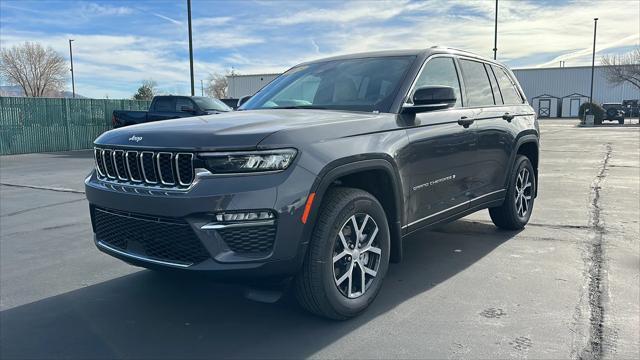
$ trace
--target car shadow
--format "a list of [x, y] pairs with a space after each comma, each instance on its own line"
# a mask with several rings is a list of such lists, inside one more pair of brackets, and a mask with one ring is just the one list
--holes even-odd
[[446, 281], [484, 257], [518, 233], [498, 230], [491, 225], [462, 219], [435, 230], [418, 232], [405, 240], [405, 258], [402, 263], [391, 266], [381, 293], [368, 311], [353, 320], [339, 322], [326, 320], [306, 313], [295, 304], [295, 300], [288, 296], [274, 304], [257, 303], [243, 298], [241, 286], [215, 283], [201, 279], [168, 276], [150, 271], [139, 272], [0, 312], [0, 349], [2, 358], [75, 358], [300, 358], [310, 356], [377, 317], [392, 310], [404, 302]]

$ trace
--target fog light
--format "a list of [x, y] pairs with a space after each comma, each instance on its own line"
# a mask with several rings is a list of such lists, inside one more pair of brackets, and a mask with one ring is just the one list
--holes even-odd
[[274, 212], [262, 210], [260, 211], [234, 212], [217, 213], [215, 217], [216, 217], [216, 221], [221, 222], [252, 221], [257, 220], [270, 220], [275, 218]]

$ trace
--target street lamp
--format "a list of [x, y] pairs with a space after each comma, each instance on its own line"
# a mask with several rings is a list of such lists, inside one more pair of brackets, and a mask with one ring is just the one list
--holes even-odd
[[495, 13], [494, 32], [494, 46], [493, 50], [494, 54], [493, 59], [496, 60], [497, 58], [497, 34], [498, 14], [498, 0], [496, 0], [495, 3]]
[[191, 91], [191, 96], [195, 96], [194, 80], [193, 61], [193, 55], [192, 36], [192, 32], [191, 9], [191, 0], [187, 0], [188, 20], [188, 28], [189, 46], [190, 68]]
[[75, 98], [75, 89], [74, 76], [73, 65], [72, 46], [72, 42], [74, 41], [73, 39], [69, 39], [69, 44], [70, 58], [71, 68], [70, 68], [72, 80], [72, 97]]
[[[592, 57], [591, 78], [591, 85], [589, 101], [591, 105], [592, 103], [593, 105], [593, 99], [592, 101], [593, 93], [594, 72], [595, 60], [596, 36], [598, 18], [594, 18], [594, 31], [593, 46]], [[592, 105], [588, 106], [592, 109]]]

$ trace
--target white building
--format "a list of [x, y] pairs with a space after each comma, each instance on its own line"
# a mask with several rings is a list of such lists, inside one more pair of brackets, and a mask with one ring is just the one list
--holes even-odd
[[[522, 69], [513, 69], [514, 73], [518, 79], [530, 103], [540, 115], [540, 104], [545, 106], [542, 116], [546, 116], [546, 106], [549, 105], [550, 117], [558, 116], [567, 117], [577, 117], [577, 107], [584, 102], [588, 102], [588, 97], [590, 93], [591, 75], [591, 66], [581, 66], [579, 67], [538, 68]], [[627, 100], [640, 99], [640, 90], [628, 83], [613, 87], [606, 79], [604, 75], [603, 66], [595, 66], [593, 96], [595, 103], [620, 102]], [[247, 95], [252, 95], [278, 76], [280, 74], [256, 74], [252, 75], [235, 75], [229, 78], [229, 93], [231, 98], [240, 98]], [[561, 100], [552, 100], [554, 97]]]

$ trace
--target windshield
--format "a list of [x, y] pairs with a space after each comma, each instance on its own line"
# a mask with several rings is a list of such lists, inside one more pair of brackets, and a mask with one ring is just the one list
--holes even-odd
[[313, 108], [372, 112], [373, 111], [388, 112], [397, 93], [399, 87], [415, 56], [400, 56], [396, 57], [386, 57], [336, 60], [297, 66], [284, 73], [261, 90], [242, 106], [239, 110], [290, 108]]
[[199, 107], [203, 110], [208, 110], [225, 112], [233, 110], [221, 101], [217, 99], [206, 97], [193, 97], [193, 99]]

